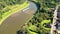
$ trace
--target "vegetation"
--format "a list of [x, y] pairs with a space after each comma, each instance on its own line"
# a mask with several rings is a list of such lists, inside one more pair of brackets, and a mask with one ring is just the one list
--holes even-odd
[[[37, 8], [38, 7], [38, 9], [31, 20], [29, 20], [29, 22], [27, 24], [24, 24], [24, 26], [21, 28], [21, 30], [17, 31], [17, 34], [50, 34], [51, 26], [50, 25], [52, 22], [53, 21], [53, 11], [55, 10], [56, 5], [58, 5], [60, 3], [60, 0], [28, 0], [28, 1], [34, 2], [35, 4], [38, 4]], [[7, 17], [16, 12], [17, 10], [22, 10], [24, 8], [28, 6], [28, 3], [27, 2], [25, 2], [26, 0], [0, 0], [0, 21], [1, 23], [0, 24], [4, 21]], [[25, 3], [24, 2], [25, 2]], [[39, 7], [38, 7], [39, 6]], [[15, 12], [14, 11], [15, 11]]]
[[[33, 34], [45, 34], [50, 34], [51, 27], [50, 24], [52, 23], [53, 19], [53, 11], [54, 11], [56, 6], [60, 3], [60, 0], [28, 0], [37, 4], [38, 4], [39, 8], [35, 14], [34, 15], [32, 19], [25, 25], [24, 25], [28, 32], [26, 33], [30, 34], [28, 33], [32, 34], [31, 32], [33, 32]], [[27, 26], [29, 27], [26, 27]], [[23, 32], [23, 31], [22, 30], [22, 32]]]
[[25, 8], [29, 5], [27, 1], [25, 0], [0, 0], [0, 24], [9, 16], [14, 13], [18, 11], [19, 10], [21, 10]]

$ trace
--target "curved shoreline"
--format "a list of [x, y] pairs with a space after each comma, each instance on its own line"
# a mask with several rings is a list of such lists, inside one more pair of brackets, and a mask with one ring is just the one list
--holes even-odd
[[[25, 2], [25, 3], [20, 6], [24, 6], [22, 5], [26, 6], [18, 10], [16, 10], [16, 11], [11, 13], [3, 18], [0, 22], [0, 26], [4, 20], [13, 14], [17, 12], [22, 10], [28, 6], [29, 6], [29, 4], [25, 5], [27, 2]], [[9, 13], [9, 12], [8, 11], [8, 13]]]
[[23, 8], [26, 10], [22, 10], [18, 12], [17, 12], [10, 16], [5, 20], [3, 22], [0, 27], [0, 33], [3, 34], [16, 34], [17, 31], [20, 30], [21, 26], [23, 25], [33, 16], [37, 9], [36, 5], [33, 3], [29, 3], [29, 5], [30, 6], [26, 7], [30, 9]]

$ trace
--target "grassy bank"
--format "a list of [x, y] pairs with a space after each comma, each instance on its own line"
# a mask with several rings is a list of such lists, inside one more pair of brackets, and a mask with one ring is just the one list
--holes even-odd
[[2, 23], [6, 18], [19, 11], [22, 10], [28, 6], [30, 5], [26, 2], [28, 1], [25, 2], [24, 3], [20, 5], [21, 4], [17, 4], [12, 6], [8, 6], [5, 8], [10, 8], [10, 10], [2, 15], [2, 19], [0, 21], [0, 26]]

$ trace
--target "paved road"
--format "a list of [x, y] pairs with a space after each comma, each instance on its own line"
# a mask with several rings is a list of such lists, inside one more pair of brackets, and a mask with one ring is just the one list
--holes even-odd
[[16, 32], [21, 28], [21, 24], [22, 26], [25, 22], [26, 24], [26, 21], [30, 19], [36, 11], [37, 9], [36, 5], [34, 3], [30, 2], [30, 4], [26, 9], [19, 11], [16, 13], [12, 15], [5, 20], [0, 27], [0, 34], [16, 34]]
[[53, 23], [51, 29], [51, 34], [55, 34], [54, 31], [55, 29], [56, 31], [56, 25], [55, 27], [57, 17], [57, 13], [59, 5], [58, 5], [55, 10], [54, 13], [53, 17], [54, 15], [53, 19]]

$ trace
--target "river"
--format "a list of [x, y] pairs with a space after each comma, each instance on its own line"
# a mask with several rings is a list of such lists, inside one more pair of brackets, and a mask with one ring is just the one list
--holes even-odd
[[19, 29], [20, 31], [21, 25], [22, 25], [26, 23], [26, 21], [28, 21], [33, 15], [36, 11], [37, 9], [36, 5], [32, 2], [29, 2], [30, 5], [26, 8], [22, 9], [24, 10], [19, 11], [16, 13], [10, 16], [1, 24], [0, 29], [0, 34], [18, 34], [16, 33]]

